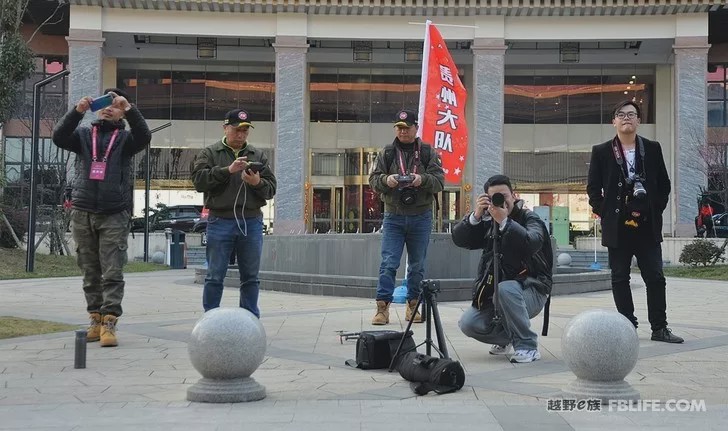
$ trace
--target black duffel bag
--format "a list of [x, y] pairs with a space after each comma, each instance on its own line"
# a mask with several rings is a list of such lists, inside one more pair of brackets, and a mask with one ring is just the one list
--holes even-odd
[[[381, 330], [379, 331], [364, 331], [360, 333], [356, 345], [356, 360], [346, 360], [346, 365], [363, 369], [380, 369], [389, 368], [398, 346], [405, 332], [401, 332], [390, 330]], [[400, 355], [405, 352], [415, 350], [415, 343], [412, 337], [413, 332], [409, 331], [406, 336], [400, 349]]]
[[398, 360], [397, 368], [401, 376], [405, 379], [411, 382], [411, 388], [418, 395], [425, 395], [431, 391], [441, 394], [457, 391], [463, 387], [465, 379], [464, 369], [458, 361], [442, 358], [437, 358], [414, 352], [410, 352], [400, 356]]

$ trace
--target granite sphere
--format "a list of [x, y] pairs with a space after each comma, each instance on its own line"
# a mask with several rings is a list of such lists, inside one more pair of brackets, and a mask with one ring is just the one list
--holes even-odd
[[158, 251], [153, 253], [151, 261], [156, 264], [164, 264], [165, 260], [165, 253], [161, 251]]
[[639, 339], [634, 326], [627, 318], [615, 311], [596, 309], [582, 312], [574, 317], [565, 327], [561, 342], [564, 359], [571, 370], [578, 378], [591, 381], [621, 381], [631, 372], [637, 362], [639, 350]]
[[558, 255], [557, 260], [557, 265], [560, 266], [567, 266], [571, 265], [572, 261], [572, 258], [570, 254], [566, 253], [562, 253]]
[[217, 308], [208, 311], [195, 325], [191, 333], [188, 345], [188, 350], [191, 362], [195, 369], [204, 377], [210, 379], [236, 379], [248, 377], [254, 372], [263, 361], [266, 348], [266, 334], [263, 326], [255, 315], [243, 308]]

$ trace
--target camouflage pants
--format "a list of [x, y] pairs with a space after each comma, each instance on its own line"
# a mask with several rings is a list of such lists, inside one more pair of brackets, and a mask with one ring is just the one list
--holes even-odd
[[89, 313], [110, 314], [119, 317], [122, 313], [121, 304], [124, 292], [123, 267], [127, 262], [127, 243], [130, 226], [130, 214], [127, 210], [116, 214], [106, 215], [95, 214], [75, 209], [71, 213], [72, 233], [77, 249], [77, 262], [83, 273], [83, 288]]

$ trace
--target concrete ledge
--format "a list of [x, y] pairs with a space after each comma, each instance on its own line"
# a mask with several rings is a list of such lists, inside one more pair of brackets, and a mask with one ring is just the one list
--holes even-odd
[[[371, 298], [375, 297], [378, 278], [374, 277], [324, 275], [261, 271], [259, 275], [261, 289], [283, 292], [314, 295]], [[555, 274], [552, 295], [563, 295], [597, 291], [609, 290], [611, 286], [610, 275], [609, 271], [591, 271], [587, 269], [571, 268], [558, 268], [562, 271], [567, 270], [576, 272], [565, 274]], [[462, 279], [439, 279], [442, 288], [437, 300], [441, 302], [471, 300], [473, 279]], [[238, 288], [240, 283], [238, 269], [234, 266], [229, 268], [224, 284], [225, 287]], [[207, 272], [206, 268], [195, 268], [195, 283], [203, 284]]]

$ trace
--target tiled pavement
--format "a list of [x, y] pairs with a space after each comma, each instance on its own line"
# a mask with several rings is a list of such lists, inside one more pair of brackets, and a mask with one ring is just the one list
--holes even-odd
[[[354, 357], [354, 341], [340, 342], [336, 332], [367, 330], [375, 306], [371, 299], [320, 297], [261, 291], [262, 320], [269, 340], [265, 359], [253, 377], [267, 388], [267, 398], [253, 403], [215, 405], [186, 402], [186, 388], [200, 377], [187, 358], [186, 338], [201, 313], [201, 286], [192, 284], [192, 270], [127, 275], [124, 315], [119, 324], [120, 347], [103, 349], [96, 343], [88, 346], [87, 369], [73, 369], [73, 332], [0, 340], [0, 429], [76, 430], [121, 429], [196, 429], [315, 430], [473, 430], [477, 429], [602, 430], [615, 426], [622, 430], [661, 429], [725, 429], [728, 418], [728, 287], [726, 283], [669, 279], [668, 284], [668, 316], [675, 333], [687, 339], [684, 345], [670, 345], [651, 341], [646, 315], [644, 288], [637, 284], [634, 293], [640, 326], [640, 360], [627, 379], [646, 400], [705, 400], [706, 412], [609, 411], [605, 405], [601, 412], [547, 412], [547, 400], [559, 398], [559, 393], [574, 377], [561, 359], [561, 333], [570, 318], [584, 310], [592, 308], [614, 309], [610, 291], [553, 298], [549, 336], [539, 338], [542, 361], [517, 365], [487, 354], [487, 347], [463, 336], [457, 328], [457, 320], [467, 303], [441, 303], [439, 307], [450, 354], [461, 361], [466, 371], [466, 386], [457, 393], [416, 397], [397, 372], [356, 370], [343, 365], [345, 360]], [[0, 281], [0, 314], [85, 325], [84, 303], [78, 278]], [[391, 329], [404, 329], [404, 305], [394, 304]], [[223, 306], [237, 305], [237, 290], [226, 289]], [[416, 342], [423, 341], [424, 325], [414, 325]], [[532, 323], [540, 329], [542, 321], [540, 315]]]

